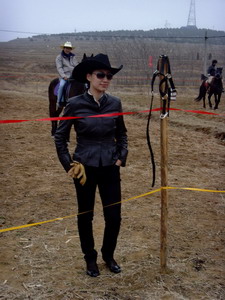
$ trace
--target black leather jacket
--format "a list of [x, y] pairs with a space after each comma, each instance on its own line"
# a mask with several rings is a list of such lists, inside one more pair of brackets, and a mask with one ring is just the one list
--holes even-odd
[[[122, 115], [118, 116], [95, 117], [95, 115], [117, 113], [121, 113], [122, 111], [121, 101], [117, 98], [108, 94], [104, 94], [100, 100], [100, 105], [95, 101], [91, 95], [86, 92], [84, 94], [70, 98], [64, 112], [64, 117], [82, 117], [80, 118], [60, 121], [59, 126], [55, 134], [55, 143], [59, 159], [64, 168], [67, 172], [71, 168], [70, 163], [74, 160], [80, 162], [85, 165], [94, 167], [114, 165], [119, 158], [122, 162], [122, 166], [125, 166], [128, 152], [127, 145], [127, 132]], [[77, 141], [76, 147], [72, 159], [69, 153], [67, 145], [67, 138], [73, 125], [76, 133]]]

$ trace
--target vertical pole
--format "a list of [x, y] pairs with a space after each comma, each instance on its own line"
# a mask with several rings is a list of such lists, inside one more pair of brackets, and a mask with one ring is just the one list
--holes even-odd
[[[161, 233], [160, 238], [161, 242], [160, 253], [160, 257], [161, 271], [164, 272], [166, 271], [167, 263], [167, 232], [168, 210], [168, 190], [166, 189], [161, 189]], [[162, 188], [168, 186], [168, 136], [167, 132], [168, 122], [168, 117], [164, 117], [166, 118], [161, 119], [161, 153], [161, 186]]]
[[[168, 126], [168, 116], [166, 113], [166, 109], [168, 106], [168, 86], [167, 82], [163, 82], [161, 86], [161, 90], [166, 94], [161, 100], [161, 116], [160, 129], [161, 151], [161, 225], [160, 240], [161, 244], [160, 249], [160, 258], [161, 272], [164, 273], [166, 272], [167, 264], [167, 231], [168, 209], [168, 190], [162, 188], [168, 186], [168, 134], [167, 130]], [[164, 74], [168, 73], [168, 64], [164, 64]]]
[[207, 76], [206, 71], [207, 65], [206, 67], [207, 61], [207, 41], [208, 39], [207, 34], [207, 30], [205, 33], [204, 49], [204, 63], [203, 70], [203, 74]]

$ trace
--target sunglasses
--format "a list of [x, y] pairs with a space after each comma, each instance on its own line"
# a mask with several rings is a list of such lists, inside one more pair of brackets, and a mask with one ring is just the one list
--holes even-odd
[[99, 72], [95, 73], [93, 71], [93, 74], [95, 74], [98, 79], [102, 79], [106, 77], [109, 81], [110, 80], [113, 78], [113, 74], [109, 73]]

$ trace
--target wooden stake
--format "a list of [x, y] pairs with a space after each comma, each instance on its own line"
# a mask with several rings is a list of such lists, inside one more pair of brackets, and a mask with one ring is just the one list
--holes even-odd
[[[165, 273], [167, 266], [167, 231], [168, 209], [168, 190], [166, 189], [162, 189], [161, 192], [161, 230], [160, 239], [161, 243], [160, 252], [160, 257], [161, 271]], [[167, 116], [162, 119], [161, 120], [160, 126], [161, 134], [161, 187], [165, 187], [168, 186], [168, 135], [167, 131], [168, 123], [168, 118]]]
[[[175, 91], [175, 87], [173, 83], [170, 70], [170, 66], [168, 57], [164, 55], [160, 55], [157, 65], [157, 69], [154, 73], [152, 84], [152, 91], [154, 82], [156, 76], [159, 76], [160, 84], [159, 82], [160, 102], [161, 106], [160, 125], [160, 131], [161, 153], [161, 219], [160, 226], [161, 224], [160, 237], [160, 258], [161, 272], [164, 273], [167, 271], [167, 240], [168, 218], [168, 190], [165, 188], [168, 187], [168, 127], [168, 123], [170, 100], [170, 91], [172, 90]], [[169, 91], [169, 85], [171, 89]]]
[[[160, 126], [161, 148], [161, 188], [168, 186], [168, 128], [168, 117], [167, 113], [168, 101], [168, 85], [166, 81], [161, 84], [161, 90], [166, 94], [161, 100], [161, 119]], [[160, 258], [161, 272], [164, 273], [166, 272], [167, 264], [167, 231], [168, 209], [168, 189], [161, 189], [161, 228], [160, 239], [161, 243], [160, 250]], [[168, 64], [164, 63], [161, 67], [163, 70], [163, 74], [168, 74]]]

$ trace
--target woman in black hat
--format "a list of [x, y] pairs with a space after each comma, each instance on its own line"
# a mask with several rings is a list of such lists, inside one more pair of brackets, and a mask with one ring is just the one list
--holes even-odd
[[[113, 76], [122, 69], [122, 65], [118, 68], [112, 68], [107, 55], [99, 54], [83, 61], [75, 67], [73, 72], [72, 77], [83, 83], [88, 83], [89, 89], [83, 94], [70, 99], [64, 111], [64, 117], [77, 117], [77, 118], [61, 121], [59, 126], [55, 135], [55, 143], [59, 159], [65, 169], [74, 180], [76, 190], [78, 205], [78, 227], [82, 251], [87, 265], [87, 274], [93, 277], [100, 275], [97, 263], [97, 252], [95, 249], [92, 225], [94, 213], [95, 192], [98, 187], [103, 207], [105, 226], [102, 248], [101, 247], [102, 257], [110, 271], [118, 274], [122, 270], [114, 258], [114, 253], [120, 228], [121, 218], [121, 196], [120, 173], [120, 166], [125, 166], [128, 152], [127, 147], [127, 133], [122, 114], [122, 107], [120, 99], [106, 93], [108, 87]], [[77, 143], [72, 159], [69, 153], [67, 146], [67, 137], [73, 125], [76, 135], [76, 139]]]

